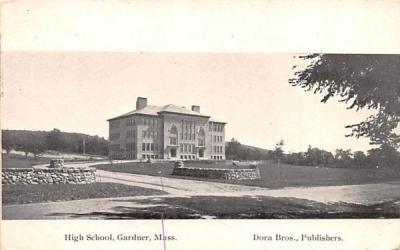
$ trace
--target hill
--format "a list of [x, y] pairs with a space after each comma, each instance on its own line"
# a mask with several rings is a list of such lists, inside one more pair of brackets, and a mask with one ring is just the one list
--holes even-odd
[[108, 141], [102, 137], [89, 135], [81, 133], [77, 133], [63, 132], [57, 129], [53, 129], [52, 131], [40, 131], [18, 130], [2, 130], [2, 148], [8, 151], [8, 152], [13, 149], [15, 150], [24, 151], [26, 155], [29, 153], [38, 154], [47, 150], [53, 150], [61, 152], [74, 153], [83, 153], [83, 143], [85, 146], [85, 153], [97, 155], [108, 155]]
[[260, 148], [243, 144], [234, 139], [230, 141], [225, 143], [225, 151], [226, 159], [233, 160], [270, 160], [271, 158], [271, 150]]

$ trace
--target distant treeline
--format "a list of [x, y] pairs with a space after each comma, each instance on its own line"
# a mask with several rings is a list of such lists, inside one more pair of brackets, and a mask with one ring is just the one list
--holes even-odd
[[289, 153], [284, 153], [283, 147], [284, 145], [283, 140], [276, 146], [274, 150], [267, 150], [243, 145], [235, 139], [233, 139], [226, 144], [226, 158], [232, 160], [271, 160], [271, 161], [294, 165], [327, 167], [346, 168], [365, 168], [388, 167], [400, 167], [400, 153], [394, 148], [387, 145], [383, 145], [378, 148], [368, 150], [367, 153], [360, 151], [351, 152], [351, 150], [338, 149], [333, 153], [314, 147], [309, 146], [305, 152]]
[[108, 156], [108, 141], [101, 137], [78, 133], [73, 133], [63, 132], [57, 129], [53, 129], [52, 131], [37, 131], [15, 130], [2, 130], [2, 148], [8, 151], [13, 150], [24, 151], [27, 156], [29, 152], [35, 155], [35, 156], [47, 150], [52, 150], [69, 153], [83, 153], [83, 143], [85, 143], [85, 154], [101, 155]]
[[233, 160], [268, 160], [272, 159], [272, 152], [273, 151], [260, 148], [250, 146], [242, 144], [233, 138], [232, 139], [232, 140], [226, 143], [225, 153], [226, 159]]

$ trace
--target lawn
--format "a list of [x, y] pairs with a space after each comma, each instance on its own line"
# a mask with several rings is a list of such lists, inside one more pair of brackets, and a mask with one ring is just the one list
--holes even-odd
[[26, 159], [25, 156], [13, 154], [2, 154], [2, 168], [29, 168], [33, 166], [33, 165], [44, 164], [49, 163], [50, 159], [51, 158], [44, 158], [40, 157], [36, 158], [36, 159], [30, 156]]
[[[319, 186], [342, 185], [385, 182], [389, 181], [400, 180], [400, 169], [358, 169], [350, 168], [346, 169], [332, 168], [320, 168], [305, 166], [298, 166], [281, 164], [280, 167], [276, 164], [266, 162], [259, 165], [261, 180], [247, 180], [239, 181], [211, 179], [203, 179], [191, 177], [184, 177], [171, 175], [173, 168], [173, 162], [165, 162], [163, 163], [133, 163], [109, 164], [97, 165], [96, 168], [107, 171], [158, 176], [160, 175], [165, 177], [189, 179], [200, 180], [238, 184], [274, 188], [309, 186]], [[196, 162], [198, 163], [185, 163], [185, 166], [190, 167], [192, 166], [210, 168], [220, 168], [224, 167], [224, 163], [214, 164]]]
[[[44, 157], [39, 156], [36, 158], [29, 156], [27, 158], [23, 155], [13, 154], [8, 154], [2, 153], [2, 168], [29, 168], [33, 166], [34, 165], [45, 164], [49, 164], [50, 160], [55, 158]], [[86, 161], [81, 159], [76, 160], [66, 159], [63, 161], [67, 162]], [[95, 160], [85, 160], [88, 161], [97, 161]]]
[[86, 199], [97, 198], [120, 197], [135, 196], [161, 195], [167, 193], [162, 191], [113, 183], [94, 183], [90, 184], [81, 184], [77, 185], [71, 184], [65, 184], [31, 185], [2, 185], [2, 205], [13, 204], [19, 204], [34, 203], [54, 201], [62, 201]]

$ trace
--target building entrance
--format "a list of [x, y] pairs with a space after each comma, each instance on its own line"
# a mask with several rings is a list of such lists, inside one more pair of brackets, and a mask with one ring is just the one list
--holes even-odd
[[176, 158], [176, 151], [177, 153], [176, 148], [171, 148], [170, 151], [170, 157], [172, 158]]
[[204, 156], [204, 149], [199, 149], [198, 154], [199, 158], [203, 158]]

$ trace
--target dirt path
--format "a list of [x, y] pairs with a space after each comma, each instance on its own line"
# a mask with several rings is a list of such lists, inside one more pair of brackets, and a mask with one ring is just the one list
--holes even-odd
[[[151, 207], [154, 202], [166, 197], [216, 196], [235, 197], [242, 197], [246, 196], [253, 197], [259, 196], [282, 197], [305, 199], [318, 202], [326, 203], [341, 202], [368, 205], [379, 203], [384, 201], [393, 200], [400, 201], [400, 181], [384, 183], [340, 186], [308, 187], [304, 187], [276, 189], [221, 183], [151, 176], [112, 172], [97, 170], [96, 177], [99, 182], [111, 182], [147, 188], [163, 190], [169, 193], [168, 195], [162, 195], [158, 196], [111, 198], [81, 200], [61, 202], [54, 202], [19, 205], [4, 205], [2, 210], [3, 214], [3, 219], [58, 219], [89, 218], [101, 219], [110, 218], [110, 214], [114, 214], [127, 208], [136, 208]], [[70, 165], [76, 167], [84, 167], [90, 165], [102, 164], [105, 162], [99, 162], [95, 163], [81, 163]]]

